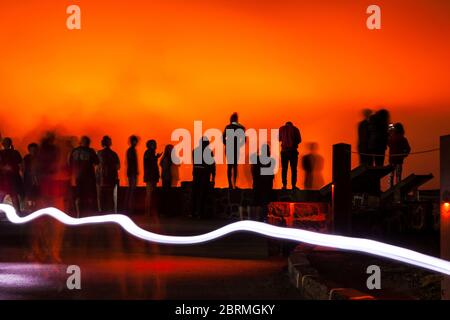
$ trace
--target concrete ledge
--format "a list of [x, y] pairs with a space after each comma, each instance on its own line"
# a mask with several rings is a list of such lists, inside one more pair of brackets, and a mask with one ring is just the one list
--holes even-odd
[[296, 288], [299, 289], [304, 298], [314, 300], [374, 300], [376, 299], [372, 296], [352, 288], [340, 288], [333, 284], [329, 283], [322, 278], [317, 270], [311, 266], [308, 259], [305, 254], [298, 250], [296, 250], [288, 257], [288, 270], [291, 281]]

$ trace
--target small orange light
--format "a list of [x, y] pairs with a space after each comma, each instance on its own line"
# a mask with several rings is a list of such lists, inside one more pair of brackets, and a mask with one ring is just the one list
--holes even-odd
[[449, 202], [445, 202], [443, 205], [444, 210], [448, 212], [450, 208], [450, 203]]

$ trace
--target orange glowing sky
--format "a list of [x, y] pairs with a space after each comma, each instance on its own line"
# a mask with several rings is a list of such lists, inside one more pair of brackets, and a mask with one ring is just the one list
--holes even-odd
[[[361, 108], [385, 106], [391, 110], [394, 121], [403, 122], [414, 151], [437, 147], [440, 135], [449, 133], [450, 107], [450, 1], [422, 0], [375, 1], [382, 9], [382, 31], [369, 31], [365, 26], [368, 1], [310, 0], [199, 0], [111, 1], [29, 0], [25, 1], [1, 1], [0, 6], [0, 99], [1, 133], [15, 138], [20, 151], [38, 132], [50, 127], [56, 127], [76, 135], [90, 134], [97, 149], [102, 135], [110, 134], [120, 155], [124, 154], [127, 136], [135, 132], [145, 140], [152, 138], [158, 139], [160, 151], [169, 141], [174, 128], [192, 128], [193, 120], [204, 120], [204, 128], [213, 127], [224, 128], [232, 111], [239, 111], [242, 124], [255, 128], [277, 128], [287, 120], [291, 120], [300, 127], [305, 141], [317, 141], [325, 161], [324, 181], [331, 179], [331, 144], [339, 142], [356, 143], [355, 128]], [[409, 157], [404, 171], [439, 175], [438, 153]], [[66, 6], [77, 3], [82, 9], [82, 30], [72, 31], [66, 29]], [[190, 168], [182, 167], [181, 180], [190, 180]], [[225, 185], [224, 169], [220, 168], [218, 174], [219, 185]], [[436, 179], [428, 186], [437, 187], [440, 180]]]

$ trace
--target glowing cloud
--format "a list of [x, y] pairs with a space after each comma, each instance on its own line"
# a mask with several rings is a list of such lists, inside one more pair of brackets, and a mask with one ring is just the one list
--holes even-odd
[[172, 236], [156, 234], [145, 230], [137, 226], [129, 217], [119, 214], [102, 215], [80, 218], [74, 218], [55, 208], [49, 208], [38, 210], [25, 217], [19, 217], [12, 206], [5, 204], [0, 204], [0, 211], [5, 212], [7, 219], [11, 222], [17, 224], [24, 224], [45, 215], [49, 216], [67, 225], [73, 226], [94, 224], [115, 223], [119, 225], [130, 234], [147, 241], [163, 244], [173, 244], [182, 245], [197, 244], [217, 239], [231, 233], [243, 231], [256, 233], [270, 237], [341, 249], [361, 252], [391, 259], [445, 274], [450, 276], [450, 262], [411, 250], [367, 239], [324, 234], [297, 229], [279, 227], [255, 221], [242, 221], [230, 224], [208, 233], [194, 236]]

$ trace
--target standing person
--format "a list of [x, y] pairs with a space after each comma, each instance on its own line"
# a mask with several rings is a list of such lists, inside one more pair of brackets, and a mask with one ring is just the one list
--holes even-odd
[[170, 199], [172, 199], [172, 187], [176, 179], [175, 175], [176, 166], [173, 161], [172, 156], [172, 152], [174, 147], [172, 144], [168, 144], [165, 148], [162, 156], [160, 162], [161, 171], [162, 187], [162, 202], [161, 211], [162, 215], [167, 215], [172, 212], [170, 212]]
[[32, 143], [27, 146], [28, 153], [23, 160], [23, 169], [24, 191], [24, 196], [25, 198], [24, 205], [31, 210], [34, 210], [36, 207], [36, 202], [39, 190], [38, 177], [38, 153], [39, 147], [37, 143]]
[[360, 161], [360, 165], [368, 165], [370, 161], [370, 156], [366, 155], [369, 153], [369, 120], [372, 115], [373, 111], [369, 109], [365, 109], [362, 111], [363, 119], [358, 125], [358, 150]]
[[[259, 217], [258, 221], [266, 221], [267, 219], [268, 205], [271, 201], [273, 197], [273, 191], [274, 171], [272, 167], [272, 162], [276, 160], [270, 157], [270, 147], [266, 144], [261, 145], [261, 151], [259, 155], [257, 155], [256, 163], [252, 165], [253, 191], [253, 204], [257, 209], [257, 213]], [[266, 169], [264, 173], [262, 169]]]
[[283, 190], [287, 189], [287, 175], [289, 164], [291, 168], [291, 178], [292, 190], [299, 190], [296, 186], [297, 180], [298, 150], [298, 146], [302, 140], [300, 132], [298, 128], [294, 126], [292, 122], [288, 121], [286, 124], [279, 129], [279, 140], [281, 143], [281, 158], [282, 174], [282, 178]]
[[161, 160], [160, 159], [161, 173], [162, 185], [163, 189], [167, 189], [172, 187], [173, 181], [173, 176], [172, 172], [173, 170], [174, 164], [172, 160], [172, 152], [174, 147], [172, 144], [168, 144], [165, 148]]
[[11, 197], [12, 203], [16, 210], [20, 213], [20, 205], [19, 198], [22, 194], [22, 179], [20, 174], [22, 162], [22, 158], [19, 152], [14, 149], [13, 142], [11, 138], [5, 137], [2, 142], [3, 150], [0, 151], [0, 190], [3, 196], [8, 195]]
[[319, 145], [315, 141], [307, 144], [309, 151], [310, 152], [302, 157], [302, 167], [305, 173], [304, 184], [305, 189], [309, 190], [322, 188], [324, 181], [322, 174], [322, 172], [324, 165], [324, 160], [322, 156], [318, 154]]
[[149, 140], [146, 144], [147, 149], [144, 154], [144, 160], [143, 158], [144, 168], [144, 181], [146, 184], [146, 201], [145, 208], [146, 214], [150, 214], [153, 193], [156, 188], [158, 181], [159, 183], [160, 176], [158, 164], [158, 160], [161, 156], [161, 153], [156, 154], [157, 144], [155, 140]]
[[391, 172], [390, 179], [390, 186], [393, 187], [395, 183], [399, 183], [402, 178], [402, 171], [404, 160], [409, 154], [411, 152], [411, 148], [407, 139], [405, 136], [405, 131], [403, 125], [400, 123], [395, 123], [392, 130], [388, 140], [389, 152], [389, 163], [395, 170]]
[[387, 148], [388, 140], [388, 134], [390, 115], [386, 108], [378, 111], [370, 117], [369, 126], [369, 141], [368, 145], [369, 149], [369, 153], [373, 155], [369, 157], [369, 165], [382, 166], [384, 165], [385, 156], [385, 152]]
[[238, 115], [236, 112], [231, 115], [230, 119], [230, 123], [226, 126], [224, 130], [222, 139], [225, 146], [227, 162], [227, 175], [229, 187], [231, 189], [237, 188], [236, 185], [238, 173], [238, 165], [240, 153], [241, 148], [245, 145], [245, 127], [238, 122]]
[[193, 175], [192, 202], [193, 206], [192, 217], [201, 218], [205, 217], [206, 205], [210, 189], [214, 187], [215, 182], [216, 170], [213, 152], [209, 147], [210, 142], [207, 137], [203, 137], [200, 141], [198, 147], [194, 149], [193, 154], [194, 163], [193, 166]]
[[114, 212], [117, 206], [116, 200], [114, 196], [115, 192], [115, 188], [117, 188], [119, 184], [119, 179], [118, 172], [120, 168], [120, 161], [116, 152], [111, 149], [112, 143], [112, 139], [108, 136], [104, 136], [101, 141], [103, 149], [97, 152], [99, 163], [97, 170], [97, 181], [99, 192], [99, 208], [101, 212], [108, 213]]
[[130, 146], [126, 153], [127, 174], [128, 182], [128, 187], [127, 191], [125, 204], [129, 214], [134, 214], [135, 205], [134, 201], [138, 178], [139, 171], [138, 170], [138, 158], [136, 148], [139, 140], [136, 135], [129, 136], [129, 142]]
[[80, 141], [80, 145], [72, 151], [69, 160], [72, 175], [75, 181], [75, 186], [76, 190], [75, 195], [75, 202], [78, 216], [79, 215], [96, 211], [97, 205], [97, 196], [96, 183], [95, 166], [99, 164], [99, 160], [94, 149], [90, 148], [90, 138], [86, 136], [83, 136]]

